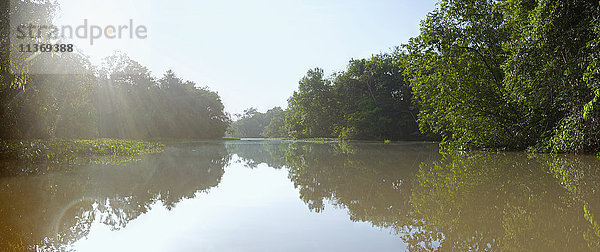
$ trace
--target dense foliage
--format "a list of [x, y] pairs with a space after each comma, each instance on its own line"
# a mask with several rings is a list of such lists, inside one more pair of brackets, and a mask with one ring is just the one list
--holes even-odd
[[421, 134], [442, 136], [445, 144], [457, 148], [529, 149], [536, 151], [561, 152], [594, 152], [600, 149], [600, 15], [600, 4], [596, 1], [572, 0], [551, 1], [545, 0], [480, 0], [476, 1], [456, 0], [444, 0], [422, 21], [420, 34], [401, 47], [389, 54], [376, 55], [369, 59], [351, 60], [347, 70], [325, 79], [322, 69], [311, 69], [300, 82], [298, 89], [289, 100], [285, 123], [285, 132], [293, 138], [326, 137], [339, 137], [353, 139], [414, 139], [417, 135], [414, 121], [418, 121]]
[[98, 127], [100, 136], [119, 137], [154, 138], [158, 137], [181, 138], [218, 138], [222, 137], [229, 124], [229, 118], [224, 112], [224, 107], [217, 93], [210, 91], [208, 87], [198, 88], [194, 82], [183, 80], [177, 77], [173, 71], [167, 71], [162, 78], [156, 79], [150, 73], [147, 68], [123, 55], [115, 55], [108, 58], [100, 73], [100, 85], [96, 85], [95, 96], [93, 100], [98, 113]]
[[[232, 136], [243, 137], [338, 138], [372, 140], [405, 140], [441, 137], [448, 146], [465, 149], [473, 148], [526, 149], [551, 152], [597, 152], [600, 148], [600, 5], [598, 1], [575, 0], [475, 0], [442, 0], [422, 22], [420, 34], [392, 52], [350, 61], [347, 69], [327, 77], [320, 68], [310, 69], [300, 81], [298, 88], [288, 100], [288, 109], [274, 108], [264, 113], [249, 108], [229, 129]], [[153, 77], [147, 68], [122, 54], [116, 54], [108, 58], [102, 66], [93, 66], [85, 56], [74, 53], [58, 57], [63, 67], [89, 73], [74, 75], [41, 75], [14, 73], [7, 67], [9, 42], [3, 35], [0, 62], [0, 122], [3, 126], [0, 138], [64, 137], [213, 138], [222, 136], [228, 127], [229, 119], [217, 94], [192, 82], [180, 79], [170, 70], [160, 78]], [[49, 1], [24, 1], [13, 10], [3, 3], [0, 17], [2, 34], [7, 33], [8, 14], [26, 19], [49, 20], [56, 7]]]
[[39, 138], [58, 137], [83, 138], [106, 137], [129, 138], [222, 138], [230, 120], [224, 111], [224, 107], [217, 93], [211, 91], [206, 87], [198, 88], [194, 82], [181, 80], [171, 71], [167, 71], [162, 78], [158, 79], [152, 76], [147, 68], [123, 55], [115, 55], [107, 58], [107, 62], [120, 64], [114, 68], [101, 68], [98, 74], [78, 75], [29, 75], [27, 84], [20, 89], [4, 85], [0, 87], [0, 94], [2, 101], [0, 122], [3, 126], [0, 137], [5, 139], [18, 138]]
[[288, 109], [285, 120], [285, 130], [291, 137], [298, 138], [331, 137], [340, 137], [346, 139], [381, 140], [385, 139], [402, 140], [422, 138], [418, 131], [416, 120], [417, 108], [411, 104], [411, 91], [403, 76], [403, 70], [397, 63], [401, 55], [397, 53], [375, 55], [368, 59], [351, 60], [346, 70], [335, 74], [329, 78], [325, 78], [322, 69], [317, 68], [309, 70], [306, 76], [300, 81], [298, 89], [288, 100]]
[[585, 152], [600, 150], [599, 112], [600, 88], [599, 80], [600, 6], [599, 1], [571, 0], [509, 0], [505, 1], [483, 0], [474, 1], [458, 0], [443, 0], [438, 6], [421, 24], [421, 34], [405, 45], [407, 55], [404, 60], [405, 72], [420, 108], [419, 121], [422, 130], [435, 132], [443, 136], [451, 145], [461, 148], [498, 148], [521, 149], [530, 148], [535, 150], [559, 152]]
[[0, 60], [0, 126], [0, 139], [37, 138], [90, 138], [101, 137], [124, 138], [219, 138], [223, 136], [229, 124], [229, 118], [218, 94], [205, 87], [199, 87], [196, 83], [178, 78], [173, 71], [168, 71], [160, 78], [154, 77], [146, 67], [131, 59], [125, 54], [117, 53], [105, 59], [101, 66], [93, 66], [86, 56], [76, 52], [50, 56], [46, 55], [37, 56], [31, 61], [26, 62], [28, 67], [43, 65], [59, 68], [64, 74], [44, 74], [16, 71], [10, 67], [9, 50], [11, 45], [7, 35], [9, 31], [8, 15], [13, 19], [22, 15], [24, 20], [50, 20], [56, 7], [51, 1], [24, 1], [11, 6], [3, 2], [0, 11], [2, 32]]
[[404, 80], [403, 71], [398, 62], [402, 54], [395, 53], [375, 55], [368, 59], [351, 60], [346, 70], [336, 73], [329, 77], [325, 77], [323, 69], [317, 68], [308, 70], [307, 74], [300, 80], [298, 88], [288, 100], [288, 108], [284, 111], [277, 107], [265, 113], [259, 113], [253, 108], [246, 110], [239, 120], [233, 123], [232, 128], [234, 132], [233, 136], [252, 137], [259, 137], [324, 138], [360, 139], [365, 140], [408, 140], [425, 138], [418, 132], [418, 125], [416, 121], [417, 109], [411, 102], [412, 98], [411, 89]]

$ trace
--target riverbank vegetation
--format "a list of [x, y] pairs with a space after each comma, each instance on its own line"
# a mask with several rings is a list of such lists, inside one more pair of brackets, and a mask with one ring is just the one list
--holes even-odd
[[310, 69], [299, 83], [299, 87], [288, 100], [288, 108], [270, 117], [263, 116], [259, 113], [245, 114], [242, 119], [233, 123], [239, 135], [246, 137], [251, 137], [243, 134], [248, 131], [248, 121], [264, 121], [252, 125], [255, 132], [262, 132], [263, 137], [287, 137], [296, 139], [333, 138], [361, 140], [420, 140], [437, 138], [434, 133], [420, 134], [417, 121], [418, 107], [412, 103], [412, 94], [408, 83], [404, 80], [402, 67], [398, 64], [401, 55], [397, 53], [375, 55], [369, 59], [351, 60], [347, 69], [326, 78], [323, 69], [318, 68]]
[[277, 138], [283, 137], [286, 135], [282, 128], [284, 124], [284, 110], [279, 107], [275, 107], [264, 113], [258, 112], [257, 109], [253, 108], [246, 109], [243, 114], [235, 115], [239, 119], [232, 123], [228, 133], [228, 135], [235, 137], [260, 138], [262, 137]]
[[436, 10], [428, 14], [422, 22], [420, 35], [412, 39], [403, 47], [405, 55], [402, 61], [407, 79], [411, 85], [416, 103], [420, 106], [419, 121], [422, 130], [435, 132], [441, 135], [449, 145], [459, 148], [529, 149], [535, 151], [562, 152], [596, 152], [600, 150], [600, 5], [599, 1], [569, 0], [553, 1], [539, 0], [477, 1], [447, 0], [441, 2]]
[[[86, 56], [80, 53], [53, 55], [51, 60], [42, 55], [27, 63], [34, 70], [36, 64], [52, 62], [55, 67], [72, 74], [47, 74], [20, 72], [10, 68], [9, 36], [1, 37], [0, 64], [0, 139], [57, 138], [124, 138], [133, 139], [184, 138], [197, 139], [222, 138], [227, 129], [231, 137], [316, 138], [333, 138], [363, 140], [442, 140], [444, 145], [458, 149], [492, 149], [555, 152], [598, 153], [600, 147], [600, 2], [580, 0], [518, 0], [492, 1], [443, 0], [422, 20], [419, 35], [389, 52], [349, 61], [347, 68], [327, 76], [321, 68], [311, 68], [299, 82], [297, 90], [288, 99], [287, 109], [274, 108], [264, 113], [249, 108], [232, 125], [218, 94], [191, 81], [181, 79], [170, 69], [161, 77], [154, 76], [145, 66], [120, 52], [106, 58], [101, 65], [93, 65]], [[8, 15], [19, 20], [51, 20], [57, 7], [50, 1], [23, 1], [13, 7], [2, 5], [2, 34], [8, 34]]]
[[163, 150], [164, 145], [156, 142], [134, 141], [111, 139], [81, 140], [53, 139], [48, 140], [12, 140], [6, 141], [0, 140], [0, 160], [27, 161], [35, 162], [40, 161], [50, 161], [50, 162], [71, 160], [78, 157], [87, 157], [99, 155], [130, 156], [158, 152]]
[[[223, 105], [217, 93], [211, 91], [206, 87], [198, 87], [195, 83], [178, 78], [173, 71], [168, 71], [160, 78], [153, 77], [148, 69], [123, 54], [118, 54], [107, 58], [104, 65], [96, 70], [94, 66], [81, 71], [98, 71], [94, 74], [60, 75], [45, 75], [31, 74], [27, 75], [27, 83], [17, 87], [5, 82], [0, 87], [0, 122], [3, 126], [0, 138], [5, 139], [36, 138], [95, 138], [100, 137], [146, 139], [151, 138], [184, 138], [201, 139], [222, 137], [229, 124], [229, 119], [223, 110]], [[82, 67], [90, 62], [81, 62]]]
[[556, 152], [595, 153], [600, 151], [600, 6], [599, 1], [569, 0], [551, 1], [541, 0], [471, 1], [461, 0], [442, 0], [434, 11], [430, 12], [421, 23], [420, 34], [389, 53], [378, 54], [366, 59], [351, 60], [346, 70], [326, 77], [320, 68], [311, 69], [300, 81], [298, 88], [288, 100], [284, 123], [278, 122], [280, 135], [296, 138], [332, 137], [349, 139], [378, 140], [442, 139], [443, 145], [457, 149], [490, 149]]
[[0, 126], [0, 139], [48, 139], [57, 138], [80, 139], [107, 138], [142, 139], [171, 138], [204, 139], [221, 138], [228, 127], [230, 120], [217, 93], [192, 81], [181, 79], [171, 69], [160, 77], [156, 77], [142, 64], [119, 52], [105, 58], [100, 65], [93, 65], [87, 56], [80, 52], [57, 54], [44, 53], [37, 55], [24, 53], [30, 60], [22, 62], [26, 69], [17, 69], [14, 65], [19, 65], [10, 54], [9, 32], [9, 13], [11, 20], [38, 20], [42, 23], [51, 23], [57, 6], [54, 1], [19, 1], [9, 7], [8, 1], [2, 4], [0, 12], [2, 35], [0, 41]]

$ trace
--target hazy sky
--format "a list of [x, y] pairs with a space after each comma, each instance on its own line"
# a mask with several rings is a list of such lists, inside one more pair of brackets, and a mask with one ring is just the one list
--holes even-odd
[[309, 68], [320, 67], [328, 74], [344, 69], [351, 58], [361, 58], [389, 50], [418, 34], [418, 22], [435, 7], [436, 0], [370, 0], [356, 1], [350, 0], [260, 1], [205, 1], [191, 0], [185, 1], [131, 0], [59, 0], [61, 7], [57, 20], [58, 24], [81, 25], [86, 18], [90, 25], [125, 25], [132, 19], [135, 25], [145, 25], [148, 30], [146, 39], [100, 39], [91, 46], [85, 41], [74, 41], [77, 47], [82, 49], [95, 62], [118, 49], [148, 67], [158, 78], [168, 69], [174, 70], [180, 77], [197, 83], [219, 93], [229, 113], [238, 113], [251, 106], [263, 111], [275, 106], [285, 107], [288, 98], [297, 86], [299, 80]]

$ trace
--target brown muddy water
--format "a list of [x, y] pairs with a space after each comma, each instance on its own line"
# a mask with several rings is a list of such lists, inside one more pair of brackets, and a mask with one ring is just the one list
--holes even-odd
[[440, 154], [436, 143], [317, 143], [265, 140], [200, 142], [167, 146], [165, 152], [137, 157], [130, 160], [97, 160], [72, 164], [47, 164], [25, 165], [2, 163], [0, 169], [0, 250], [151, 251], [499, 251], [600, 251], [600, 160], [592, 156], [560, 155], [537, 155], [521, 153], [457, 152]]

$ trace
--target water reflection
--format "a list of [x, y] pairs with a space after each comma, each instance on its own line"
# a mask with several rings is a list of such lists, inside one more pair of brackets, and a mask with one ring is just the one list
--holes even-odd
[[[225, 173], [235, 174], [236, 183], [251, 179], [252, 174], [262, 174], [264, 181], [253, 181], [247, 185], [259, 183], [283, 185], [282, 180], [297, 189], [293, 192], [272, 192], [278, 199], [295, 200], [299, 205], [290, 204], [281, 210], [272, 204], [251, 208], [252, 213], [241, 213], [245, 208], [229, 211], [237, 216], [222, 216], [218, 218], [243, 220], [252, 214], [269, 212], [269, 218], [290, 221], [276, 225], [278, 233], [293, 233], [299, 223], [315, 223], [313, 216], [300, 213], [309, 211], [325, 217], [329, 206], [347, 210], [347, 222], [368, 223], [385, 236], [391, 231], [404, 245], [399, 247], [414, 251], [452, 250], [559, 251], [600, 251], [600, 160], [590, 156], [557, 156], [516, 153], [454, 152], [439, 154], [437, 145], [424, 143], [385, 144], [371, 143], [312, 143], [288, 141], [227, 141], [223, 142], [204, 142], [168, 147], [165, 152], [118, 164], [102, 162], [72, 166], [15, 168], [6, 164], [0, 177], [0, 250], [41, 249], [64, 249], [74, 242], [90, 235], [91, 226], [98, 222], [114, 230], [125, 229], [131, 221], [152, 210], [153, 205], [160, 204], [170, 211], [183, 201], [190, 201], [201, 192], [207, 192], [219, 185]], [[251, 198], [257, 195], [245, 195], [251, 188], [231, 188], [218, 197], [232, 197], [232, 193]], [[233, 154], [238, 157], [234, 161], [250, 169], [240, 168], [249, 174], [230, 169]], [[261, 163], [277, 170], [282, 177], [257, 169]], [[340, 238], [328, 241], [328, 245], [348, 242]], [[271, 197], [267, 187], [261, 191], [261, 198]], [[238, 207], [233, 203], [226, 203], [227, 208]], [[211, 209], [213, 214], [226, 209]], [[302, 234], [293, 239], [303, 240]], [[362, 243], [367, 244], [372, 240], [366, 239]]]
[[32, 173], [0, 177], [0, 237], [0, 250], [18, 250], [38, 248], [51, 250], [64, 249], [70, 244], [87, 235], [94, 220], [98, 219], [115, 230], [125, 227], [130, 221], [147, 212], [152, 204], [159, 202], [169, 209], [173, 208], [181, 200], [193, 197], [196, 192], [205, 190], [218, 185], [224, 172], [224, 167], [229, 161], [230, 157], [222, 143], [205, 143], [200, 145], [190, 146], [170, 146], [162, 153], [146, 156], [120, 165], [96, 164], [71, 167], [66, 171], [45, 172], [41, 174]]
[[[425, 163], [420, 166], [410, 200], [414, 214], [412, 225], [419, 228], [419, 232], [406, 241], [414, 248], [421, 248], [435, 240], [441, 240], [441, 249], [470, 250], [543, 251], [578, 251], [597, 250], [599, 238], [597, 224], [591, 223], [584, 217], [584, 206], [597, 206], [599, 198], [595, 192], [599, 189], [597, 183], [577, 183], [569, 173], [580, 173], [589, 181], [598, 181], [598, 160], [583, 157], [579, 159], [566, 157], [528, 156], [524, 154], [510, 153], [501, 154], [491, 153], [449, 153], [441, 162]], [[565, 180], [561, 181], [556, 179], [557, 175]], [[582, 195], [576, 191], [588, 191]], [[596, 214], [599, 209], [595, 207]]]
[[[249, 160], [251, 164], [273, 161], [275, 167], [285, 166], [289, 170], [290, 178], [300, 191], [301, 198], [312, 211], [320, 212], [327, 201], [347, 209], [351, 221], [367, 221], [378, 227], [392, 228], [407, 244], [410, 251], [453, 250], [560, 251], [595, 251], [600, 249], [600, 226], [597, 219], [600, 214], [600, 160], [590, 156], [571, 156], [529, 155], [522, 153], [451, 152], [438, 159], [432, 145], [322, 144], [284, 142], [274, 145], [271, 141], [266, 143], [242, 146], [228, 144], [228, 149]], [[274, 157], [264, 156], [275, 153]]]

